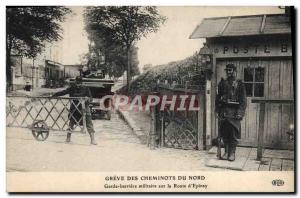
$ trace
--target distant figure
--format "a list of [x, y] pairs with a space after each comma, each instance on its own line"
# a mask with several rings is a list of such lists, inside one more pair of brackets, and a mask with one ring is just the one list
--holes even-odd
[[27, 83], [26, 81], [26, 84], [24, 88], [25, 91], [31, 91], [31, 86], [28, 81]]
[[84, 67], [83, 65], [82, 71], [82, 75], [84, 78], [88, 78], [91, 74], [91, 72], [89, 68], [87, 68], [89, 67], [85, 65]]
[[[89, 104], [92, 100], [92, 96], [90, 91], [88, 87], [83, 87], [82, 84], [82, 79], [79, 75], [75, 80], [75, 84], [71, 84], [71, 85], [68, 89], [58, 92], [53, 95], [53, 97], [66, 95], [67, 93], [71, 97], [88, 97], [89, 99], [90, 100], [85, 103], [86, 115], [86, 124], [87, 130], [90, 136], [91, 144], [93, 145], [97, 145], [94, 136], [95, 131], [94, 130], [92, 121], [91, 112], [89, 105]], [[80, 126], [81, 125], [83, 124], [82, 117], [83, 113], [82, 112], [82, 105], [77, 106], [79, 102], [78, 100], [73, 100], [73, 104], [71, 104], [69, 116], [70, 122], [69, 121], [70, 132], [67, 133], [66, 143], [67, 141], [67, 143], [71, 141], [71, 129], [72, 131], [77, 122]]]
[[53, 80], [50, 80], [50, 88], [54, 88], [54, 84]]
[[236, 67], [232, 64], [228, 64], [225, 69], [227, 77], [226, 81], [222, 78], [218, 85], [218, 93], [216, 99], [216, 111], [218, 115], [219, 121], [219, 133], [223, 141], [225, 149], [225, 153], [222, 155], [221, 159], [226, 159], [230, 161], [235, 161], [235, 155], [236, 147], [238, 143], [237, 139], [239, 139], [241, 135], [241, 121], [244, 117], [246, 105], [246, 94], [245, 87], [242, 81], [236, 79]]

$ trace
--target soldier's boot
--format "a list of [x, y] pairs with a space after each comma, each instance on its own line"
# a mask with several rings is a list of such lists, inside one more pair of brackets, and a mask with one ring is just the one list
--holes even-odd
[[229, 151], [229, 155], [228, 160], [231, 161], [235, 161], [235, 154], [236, 148], [236, 144], [230, 144]]
[[228, 149], [229, 151], [229, 144], [224, 142], [224, 148], [225, 152], [224, 153], [221, 157], [221, 160], [228, 160], [229, 154]]
[[95, 140], [94, 133], [89, 133], [91, 141], [91, 145], [97, 145], [97, 142]]
[[71, 141], [71, 133], [67, 133], [67, 137], [65, 141], [66, 143], [70, 143]]

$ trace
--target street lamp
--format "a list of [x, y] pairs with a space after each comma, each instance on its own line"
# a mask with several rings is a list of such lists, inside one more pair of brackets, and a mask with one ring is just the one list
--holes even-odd
[[201, 48], [199, 52], [200, 58], [201, 63], [205, 66], [205, 71], [207, 79], [211, 79], [211, 76], [213, 72], [212, 71], [212, 54], [211, 49], [206, 45], [208, 44], [204, 43], [202, 48]]

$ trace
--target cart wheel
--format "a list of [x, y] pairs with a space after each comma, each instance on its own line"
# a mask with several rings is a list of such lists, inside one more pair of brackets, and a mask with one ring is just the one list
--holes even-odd
[[38, 141], [44, 141], [48, 138], [49, 134], [49, 129], [45, 122], [42, 120], [38, 120], [40, 121], [35, 121], [32, 125], [32, 134], [34, 138]]

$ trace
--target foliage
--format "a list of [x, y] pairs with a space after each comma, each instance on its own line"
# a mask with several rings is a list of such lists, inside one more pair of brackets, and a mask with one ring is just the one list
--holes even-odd
[[56, 41], [61, 39], [61, 28], [59, 23], [65, 19], [65, 15], [71, 12], [71, 9], [61, 6], [27, 6], [25, 7], [7, 7], [6, 12], [7, 38], [7, 46], [8, 50], [13, 49], [15, 53], [24, 55], [31, 58], [35, 57], [44, 48], [45, 41], [49, 42]]
[[42, 50], [44, 48], [45, 42], [57, 41], [62, 38], [61, 34], [62, 28], [61, 30], [60, 24], [65, 18], [66, 14], [72, 13], [70, 9], [62, 6], [25, 6], [21, 7], [7, 7], [6, 10], [6, 54], [6, 69], [7, 87], [9, 91], [11, 84], [11, 57], [12, 53], [32, 58], [36, 57]]
[[[146, 72], [140, 75], [138, 78], [131, 82], [130, 90], [130, 95], [143, 94], [150, 93], [156, 91], [158, 86], [166, 86], [170, 88], [177, 88], [200, 89], [204, 85], [205, 81], [206, 71], [204, 67], [199, 60], [199, 56], [196, 52], [194, 55], [186, 58], [186, 59], [178, 61], [174, 61], [167, 64], [162, 65], [158, 65], [151, 68]], [[122, 87], [118, 92], [122, 93], [126, 93], [126, 87]]]
[[[111, 34], [106, 34], [105, 28], [92, 29], [86, 24], [86, 29], [88, 33], [88, 39], [94, 44], [89, 46], [89, 52], [85, 56], [85, 62], [89, 62], [91, 66], [103, 70], [107, 74], [112, 77], [118, 78], [123, 75], [124, 71], [126, 71], [127, 63], [127, 53], [125, 48], [119, 43], [111, 39]], [[133, 46], [130, 53], [131, 71], [131, 75], [136, 75], [140, 74], [138, 66], [139, 63], [137, 53], [137, 48]]]
[[[132, 67], [132, 59], [136, 59], [134, 55], [130, 55], [132, 50], [134, 51], [135, 42], [144, 37], [149, 33], [157, 31], [161, 23], [163, 23], [166, 18], [160, 15], [155, 6], [101, 6], [99, 7], [87, 7], [84, 14], [85, 18], [86, 29], [89, 34], [91, 40], [96, 41], [95, 43], [100, 51], [102, 50], [108, 60], [117, 60], [113, 63], [118, 67], [122, 67], [124, 71], [129, 69], [129, 76], [127, 81], [129, 82], [130, 78], [130, 74], [134, 71], [134, 67]], [[124, 62], [126, 63], [126, 67], [124, 67]], [[124, 60], [124, 53], [126, 59]]]
[[90, 26], [97, 26], [100, 28], [104, 28], [107, 33], [110, 33], [112, 37], [111, 38], [116, 41], [121, 43], [128, 48], [136, 41], [145, 36], [149, 33], [158, 31], [159, 25], [165, 21], [165, 17], [162, 17], [154, 6], [102, 6], [100, 7], [87, 7], [85, 13], [85, 17]]

